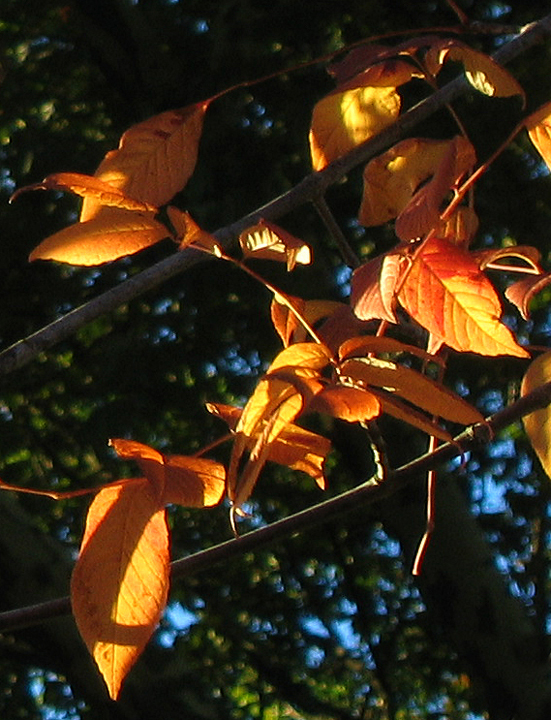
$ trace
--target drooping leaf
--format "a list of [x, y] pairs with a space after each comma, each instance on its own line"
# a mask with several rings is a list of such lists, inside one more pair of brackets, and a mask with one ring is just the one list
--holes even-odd
[[47, 176], [42, 182], [20, 188], [11, 196], [11, 202], [24, 192], [37, 189], [48, 190], [68, 191], [85, 198], [90, 198], [102, 206], [109, 206], [146, 213], [146, 212], [157, 213], [157, 207], [149, 203], [133, 199], [119, 189], [96, 177], [75, 173], [58, 173]]
[[179, 249], [182, 250], [190, 246], [200, 247], [210, 252], [215, 255], [220, 256], [221, 252], [220, 245], [214, 236], [201, 228], [187, 211], [182, 211], [173, 206], [168, 206], [167, 210], [167, 214], [175, 232], [175, 238], [179, 245]]
[[369, 421], [378, 416], [381, 410], [379, 399], [369, 391], [355, 387], [350, 387], [340, 384], [330, 386], [323, 389], [313, 397], [309, 407], [310, 411], [325, 413], [335, 418], [351, 422]]
[[433, 347], [443, 343], [460, 352], [472, 352], [490, 356], [503, 355], [527, 357], [527, 353], [515, 340], [510, 330], [500, 321], [501, 303], [494, 288], [467, 251], [439, 238], [430, 238], [416, 255], [398, 297], [400, 303], [409, 314], [432, 335]]
[[400, 355], [407, 354], [420, 358], [426, 363], [435, 363], [443, 368], [444, 364], [440, 357], [431, 355], [421, 348], [408, 344], [387, 336], [378, 336], [366, 335], [357, 337], [351, 338], [342, 344], [338, 350], [338, 356], [340, 361], [355, 358], [361, 358], [370, 355], [390, 354], [395, 355]]
[[[536, 248], [532, 246], [508, 246], [510, 247], [495, 248], [476, 251], [471, 254], [481, 269], [490, 269], [514, 272], [520, 272], [538, 275], [543, 274], [543, 270], [540, 265], [541, 255], [540, 251]], [[517, 261], [514, 265], [509, 264], [505, 264], [499, 261], [510, 259]], [[519, 266], [518, 261], [522, 262]]]
[[530, 138], [532, 142], [549, 168], [551, 169], [551, 102], [548, 102], [527, 118], [525, 124]]
[[356, 316], [360, 319], [366, 321], [373, 319], [378, 319], [393, 323], [397, 322], [395, 311], [396, 303], [396, 289], [404, 268], [403, 261], [405, 256], [398, 251], [393, 251], [380, 255], [365, 263], [355, 270], [352, 276], [350, 302]]
[[297, 263], [306, 265], [311, 263], [312, 256], [310, 246], [275, 224], [261, 219], [260, 222], [244, 231], [239, 235], [239, 240], [242, 251], [246, 257], [254, 257], [258, 259], [267, 259], [287, 263], [287, 271], [292, 271]]
[[483, 421], [483, 416], [468, 403], [445, 386], [412, 369], [388, 360], [383, 360], [376, 358], [352, 358], [341, 363], [340, 371], [352, 384], [366, 388], [373, 386], [384, 390], [435, 416], [460, 424], [466, 425]]
[[529, 320], [529, 305], [534, 296], [541, 291], [551, 283], [551, 273], [545, 273], [544, 275], [536, 276], [532, 276], [516, 282], [511, 285], [506, 289], [505, 294], [508, 300], [516, 306], [525, 320]]
[[78, 628], [106, 683], [111, 697], [117, 699], [123, 681], [143, 650], [158, 623], [167, 598], [169, 579], [169, 558], [168, 535], [165, 513], [147, 479], [139, 479], [132, 483], [102, 490], [95, 498], [89, 510], [80, 553], [71, 578], [71, 600], [73, 612]]
[[347, 337], [354, 321], [350, 317], [349, 306], [336, 301], [324, 300], [304, 300], [298, 297], [286, 296], [286, 303], [276, 294], [272, 300], [271, 309], [271, 316], [274, 327], [282, 340], [285, 346], [295, 343], [303, 342], [308, 339], [308, 332], [295, 313], [290, 310], [287, 303], [291, 303], [296, 310], [306, 321], [311, 327], [315, 327], [318, 335], [331, 350], [335, 347], [334, 337], [342, 331]]
[[510, 97], [519, 94], [524, 101], [525, 94], [523, 88], [518, 82], [507, 70], [497, 63], [489, 56], [466, 45], [455, 39], [446, 39], [434, 44], [425, 57], [425, 64], [435, 76], [446, 61], [456, 61], [463, 64], [467, 79], [475, 89], [486, 95], [494, 97]]
[[187, 507], [208, 507], [218, 504], [222, 499], [225, 489], [225, 469], [223, 465], [213, 460], [179, 455], [165, 455], [146, 445], [133, 440], [119, 439], [111, 439], [110, 444], [115, 450], [119, 457], [136, 461], [142, 472], [147, 478], [158, 495], [161, 505], [177, 504]]
[[476, 159], [475, 151], [470, 142], [461, 136], [456, 136], [449, 144], [435, 170], [431, 180], [423, 185], [413, 196], [406, 206], [397, 217], [395, 225], [395, 232], [401, 240], [406, 241], [425, 236], [429, 231], [437, 228], [440, 222], [441, 206], [453, 187], [457, 185], [460, 179], [474, 166]]
[[[358, 218], [360, 223], [366, 227], [380, 225], [400, 215], [406, 208], [421, 185], [434, 175], [442, 166], [442, 177], [436, 184], [436, 197], [433, 202], [438, 206], [443, 195], [447, 193], [456, 177], [462, 174], [473, 162], [472, 145], [462, 138], [451, 140], [437, 140], [422, 138], [409, 138], [398, 143], [381, 155], [370, 161], [365, 167], [363, 176], [364, 190]], [[447, 164], [442, 165], [447, 158]]]
[[160, 241], [169, 235], [167, 228], [150, 215], [119, 208], [104, 208], [104, 210], [91, 220], [76, 223], [48, 237], [31, 252], [29, 260], [50, 260], [84, 266], [94, 266], [135, 253]]
[[[533, 447], [547, 475], [551, 478], [551, 410], [548, 406], [537, 410], [523, 417], [524, 428]], [[521, 395], [524, 396], [551, 381], [551, 352], [546, 352], [535, 359], [529, 366], [524, 376], [521, 387]]]
[[[95, 177], [122, 191], [130, 197], [159, 207], [170, 201], [174, 195], [185, 187], [195, 168], [204, 117], [211, 100], [207, 100], [178, 110], [166, 111], [131, 127], [122, 135], [118, 149], [108, 153], [96, 171]], [[80, 220], [85, 221], [95, 216], [100, 206], [96, 200], [87, 197], [83, 204]]]
[[454, 244], [466, 249], [469, 247], [478, 230], [479, 222], [476, 212], [470, 206], [459, 206], [447, 219], [438, 223], [435, 229], [435, 235]]
[[317, 171], [321, 170], [328, 164], [378, 133], [393, 122], [399, 115], [401, 104], [396, 88], [410, 80], [417, 73], [413, 65], [401, 60], [395, 60], [373, 66], [353, 78], [318, 102], [314, 109], [309, 137], [313, 168]]

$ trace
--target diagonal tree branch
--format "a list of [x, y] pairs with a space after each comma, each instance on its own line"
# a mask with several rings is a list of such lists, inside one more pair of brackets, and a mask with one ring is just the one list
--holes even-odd
[[[372, 478], [360, 485], [335, 497], [263, 527], [206, 549], [172, 563], [172, 578], [185, 577], [207, 570], [211, 570], [213, 565], [231, 560], [247, 552], [255, 551], [264, 546], [305, 530], [333, 520], [359, 508], [385, 499], [393, 495], [427, 471], [438, 467], [443, 463], [463, 454], [468, 450], [487, 444], [496, 433], [534, 411], [551, 405], [551, 382], [538, 388], [487, 419], [485, 423], [467, 428], [451, 442], [443, 444], [435, 451], [425, 454], [388, 474], [382, 483]], [[53, 618], [69, 614], [71, 609], [69, 596], [26, 607], [0, 613], [0, 632], [31, 626]]]
[[[310, 174], [292, 189], [265, 205], [214, 233], [221, 245], [226, 246], [242, 231], [262, 218], [274, 221], [298, 207], [323, 195], [327, 188], [336, 182], [357, 165], [368, 161], [401, 139], [419, 123], [471, 88], [462, 75], [402, 115], [393, 125], [332, 163], [322, 171]], [[157, 286], [174, 276], [188, 270], [196, 264], [207, 261], [209, 257], [190, 248], [163, 260], [72, 311], [27, 337], [0, 352], [0, 375], [5, 375], [33, 360], [38, 354], [71, 335], [89, 322]], [[539, 42], [551, 35], [551, 14], [525, 28], [521, 33], [499, 49], [493, 56], [496, 61], [506, 64]]]

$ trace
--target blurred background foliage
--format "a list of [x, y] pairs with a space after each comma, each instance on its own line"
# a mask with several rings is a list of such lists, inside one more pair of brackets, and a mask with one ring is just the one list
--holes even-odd
[[[453, 640], [462, 620], [441, 613], [457, 588], [411, 579], [411, 556], [424, 529], [423, 478], [387, 507], [366, 508], [327, 526], [175, 583], [162, 626], [130, 677], [119, 705], [110, 704], [69, 618], [0, 635], [0, 712], [3, 719], [154, 718], [269, 720], [280, 718], [380, 719], [548, 718], [551, 681], [541, 682], [531, 709], [514, 689], [505, 688]], [[28, 253], [46, 236], [64, 227], [79, 211], [75, 198], [51, 192], [29, 194], [8, 206], [12, 190], [59, 171], [92, 172], [129, 126], [155, 113], [197, 102], [233, 85], [307, 63], [361, 39], [458, 25], [449, 3], [428, 1], [320, 0], [298, 3], [294, 0], [3, 0], [0, 10], [0, 278], [0, 343], [5, 348], [174, 251], [168, 241], [135, 256], [90, 270], [27, 260]], [[134, 470], [115, 459], [107, 444], [108, 437], [130, 437], [168, 452], [193, 453], [222, 434], [225, 428], [204, 410], [205, 401], [241, 403], [280, 346], [269, 317], [269, 293], [244, 274], [220, 261], [199, 266], [91, 323], [25, 367], [0, 379], [0, 475], [7, 483], [61, 489], [93, 486]], [[285, 191], [310, 172], [307, 137], [312, 107], [332, 86], [323, 63], [314, 63], [222, 97], [208, 110], [196, 173], [176, 202], [208, 230], [216, 230]], [[483, 562], [497, 570], [493, 578], [532, 628], [530, 656], [540, 672], [549, 645], [549, 489], [518, 425], [449, 470], [473, 521], [470, 532], [484, 542]], [[88, 501], [60, 501], [0, 495], [0, 611], [65, 595]], [[549, 178], [525, 138], [519, 138], [484, 178], [476, 195], [480, 246], [528, 243], [541, 248], [547, 268], [551, 211]], [[258, 264], [258, 269], [283, 289], [305, 298], [346, 298], [349, 273], [313, 208], [303, 207], [280, 223], [314, 246], [315, 264], [288, 274], [281, 268]], [[448, 381], [487, 414], [515, 398], [525, 362], [452, 356]], [[250, 525], [276, 519], [325, 498], [309, 479], [269, 467], [255, 491]], [[468, 96], [456, 105], [484, 159], [521, 118], [518, 101]], [[546, 14], [548, 3], [465, 0], [458, 4], [471, 20], [503, 26], [500, 34], [468, 34], [464, 40], [489, 53], [519, 27]], [[327, 200], [350, 243], [362, 258], [387, 249], [393, 241], [388, 228], [361, 230], [355, 221], [361, 192], [360, 169], [329, 191]], [[226, 506], [207, 511], [170, 510], [173, 556], [179, 558], [230, 537]], [[331, 428], [337, 449], [330, 463], [330, 495], [364, 480], [372, 469], [364, 438], [338, 426]], [[514, 62], [511, 68], [528, 92], [528, 110], [548, 99], [551, 64], [548, 46], [540, 45]], [[384, 421], [391, 464], [395, 467], [424, 451], [427, 439]], [[551, 329], [546, 291], [538, 298], [531, 322], [522, 324], [509, 307], [510, 320], [524, 340], [547, 346]], [[456, 130], [444, 110], [419, 127], [418, 134], [444, 136]], [[480, 601], [480, 626], [487, 632], [496, 608]]]

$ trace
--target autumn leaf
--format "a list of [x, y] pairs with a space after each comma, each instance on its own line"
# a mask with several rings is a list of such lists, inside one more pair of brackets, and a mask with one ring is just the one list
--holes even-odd
[[370, 391], [356, 387], [349, 387], [342, 384], [327, 386], [313, 397], [309, 405], [309, 411], [324, 413], [338, 419], [353, 423], [371, 420], [379, 415], [381, 411], [381, 405], [377, 397]]
[[21, 194], [30, 190], [49, 190], [68, 191], [85, 198], [90, 198], [103, 206], [110, 206], [145, 213], [157, 213], [157, 207], [149, 203], [136, 200], [128, 196], [121, 190], [96, 177], [75, 173], [58, 173], [47, 176], [42, 182], [23, 187], [16, 191], [10, 199], [11, 203]]
[[516, 282], [509, 286], [505, 291], [505, 295], [508, 300], [517, 307], [522, 316], [526, 321], [530, 318], [529, 305], [534, 296], [551, 284], [551, 273], [546, 273], [539, 276], [532, 276]]
[[104, 208], [104, 210], [91, 220], [76, 223], [46, 238], [30, 253], [29, 260], [50, 260], [84, 266], [93, 266], [135, 253], [160, 241], [169, 235], [167, 228], [150, 215], [118, 208]]
[[467, 251], [439, 238], [430, 238], [423, 246], [414, 259], [397, 298], [409, 315], [432, 334], [434, 348], [443, 343], [460, 352], [473, 352], [488, 356], [509, 355], [526, 358], [529, 354], [517, 344], [511, 332], [500, 320], [501, 304], [496, 291]]
[[376, 257], [362, 265], [353, 272], [351, 284], [351, 293], [350, 302], [356, 316], [360, 319], [366, 321], [373, 319], [378, 319], [393, 323], [397, 322], [395, 311], [396, 305], [396, 290], [402, 273], [404, 269], [404, 254], [399, 251], [392, 251]]
[[372, 66], [356, 76], [318, 102], [314, 108], [309, 136], [313, 168], [318, 172], [331, 162], [377, 134], [393, 122], [399, 115], [401, 103], [397, 87], [407, 82], [418, 73], [412, 65], [404, 61], [394, 60]]
[[[333, 341], [336, 331], [330, 322], [326, 322], [319, 326], [321, 321], [329, 321], [335, 315], [339, 315], [336, 320], [338, 328], [346, 333], [352, 325], [340, 311], [346, 310], [349, 315], [349, 307], [341, 302], [327, 300], [306, 300], [293, 296], [285, 296], [285, 303], [280, 295], [275, 294], [271, 304], [271, 318], [275, 329], [286, 347], [291, 344], [307, 341], [308, 335], [307, 330], [297, 317], [298, 313], [311, 327], [315, 327], [318, 335], [328, 347], [333, 348], [335, 345]], [[296, 315], [289, 307], [289, 303], [296, 311]]]
[[524, 102], [525, 95], [524, 90], [512, 75], [488, 55], [473, 49], [457, 40], [453, 39], [447, 39], [436, 43], [428, 52], [425, 58], [425, 64], [432, 74], [436, 75], [446, 61], [456, 61], [463, 64], [466, 77], [473, 87], [480, 92], [491, 97], [509, 97], [520, 94]]
[[483, 420], [481, 414], [467, 402], [443, 385], [412, 369], [394, 362], [371, 357], [365, 358], [353, 358], [343, 361], [340, 366], [340, 374], [355, 386], [372, 389], [372, 387], [384, 389], [386, 393], [400, 398], [432, 415], [458, 424], [469, 425]]
[[530, 139], [538, 151], [545, 162], [547, 167], [551, 169], [551, 102], [548, 102], [527, 118], [525, 123]]
[[[185, 187], [195, 168], [204, 117], [211, 100], [207, 100], [178, 110], [167, 111], [131, 127], [122, 135], [118, 149], [108, 153], [94, 174], [96, 178], [120, 190], [133, 199], [149, 203], [158, 207], [167, 203], [174, 195]], [[88, 197], [84, 201], [80, 218], [82, 222], [89, 220], [95, 216], [100, 207], [98, 201]]]
[[[458, 137], [452, 140], [438, 140], [422, 138], [409, 138], [398, 143], [381, 155], [371, 160], [366, 166], [363, 173], [364, 189], [358, 217], [359, 222], [366, 227], [380, 225], [400, 215], [410, 203], [422, 184], [435, 175], [435, 183], [421, 195], [422, 202], [430, 203], [431, 212], [429, 220], [424, 222], [421, 230], [407, 232], [405, 226], [400, 236], [403, 240], [421, 236], [439, 220], [439, 214], [435, 212], [455, 180], [467, 170], [474, 162], [474, 152], [471, 145], [464, 138]], [[418, 215], [422, 209], [417, 209]]]
[[139, 479], [132, 483], [104, 489], [98, 493], [89, 510], [79, 556], [71, 578], [71, 603], [77, 626], [107, 685], [111, 698], [118, 699], [123, 680], [140, 655], [158, 623], [166, 603], [169, 581], [169, 557], [168, 534], [164, 510], [160, 505], [155, 493], [147, 479]]
[[[546, 474], [551, 478], [551, 412], [548, 405], [523, 417], [524, 428]], [[524, 396], [551, 381], [551, 352], [546, 352], [535, 359], [529, 366], [524, 376], [521, 387], [521, 395]]]
[[287, 263], [287, 271], [292, 271], [297, 263], [306, 265], [311, 263], [312, 256], [310, 247], [302, 241], [275, 224], [261, 219], [260, 222], [242, 232], [239, 237], [240, 246], [245, 256], [260, 259], [267, 259]]
[[470, 207], [465, 205], [457, 207], [453, 213], [444, 220], [440, 220], [435, 227], [434, 235], [461, 247], [468, 249], [478, 230], [479, 222], [476, 212]]
[[214, 236], [201, 228], [187, 211], [182, 211], [173, 206], [168, 206], [167, 211], [168, 218], [174, 229], [175, 234], [175, 238], [179, 245], [179, 251], [191, 246], [199, 247], [208, 251], [217, 256], [221, 255], [221, 249], [220, 245]]
[[161, 505], [177, 504], [187, 507], [206, 507], [218, 504], [222, 499], [225, 489], [225, 469], [223, 465], [210, 459], [177, 455], [165, 455], [146, 445], [133, 440], [119, 439], [111, 439], [109, 442], [119, 457], [136, 461], [142, 472], [150, 482], [152, 488], [157, 494]]

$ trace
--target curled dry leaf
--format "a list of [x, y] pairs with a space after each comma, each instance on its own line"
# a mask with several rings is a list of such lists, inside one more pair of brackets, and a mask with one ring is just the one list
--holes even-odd
[[245, 256], [277, 261], [287, 263], [287, 271], [292, 271], [297, 263], [306, 265], [311, 263], [312, 255], [310, 246], [277, 225], [262, 219], [260, 222], [242, 232], [239, 237], [240, 246]]
[[527, 118], [525, 123], [530, 139], [549, 168], [551, 169], [551, 102], [548, 102]]
[[167, 208], [168, 218], [174, 229], [175, 234], [175, 238], [179, 245], [179, 249], [182, 250], [190, 246], [200, 247], [215, 255], [221, 255], [221, 249], [220, 245], [214, 236], [201, 228], [187, 211], [182, 211], [172, 205]]
[[168, 533], [164, 509], [160, 506], [156, 493], [145, 478], [124, 485], [104, 489], [99, 492], [89, 510], [79, 556], [71, 578], [71, 600], [73, 613], [80, 632], [106, 683], [111, 697], [117, 700], [123, 680], [140, 655], [159, 621], [167, 599], [169, 580], [169, 554]]
[[529, 354], [518, 344], [507, 326], [500, 322], [501, 302], [494, 288], [467, 251], [439, 238], [429, 238], [416, 254], [398, 297], [400, 303], [412, 318], [432, 334], [434, 344], [446, 344], [450, 347], [461, 352], [472, 352], [490, 356], [507, 355], [526, 358]]
[[525, 279], [515, 282], [506, 289], [505, 294], [508, 300], [516, 306], [524, 319], [528, 320], [530, 315], [529, 308], [530, 303], [534, 296], [541, 291], [551, 283], [551, 272], [540, 276], [531, 276]]
[[393, 323], [398, 322], [395, 314], [396, 300], [396, 290], [404, 269], [404, 254], [398, 250], [378, 256], [357, 268], [352, 275], [350, 303], [356, 316], [360, 319], [366, 321], [373, 319], [378, 319]]
[[[195, 168], [204, 117], [211, 100], [207, 100], [178, 110], [167, 111], [131, 127], [122, 135], [118, 149], [108, 153], [96, 171], [95, 177], [122, 191], [130, 197], [159, 207], [170, 201], [174, 195], [185, 187]], [[85, 221], [95, 216], [101, 206], [97, 201], [87, 196], [83, 204], [80, 220]]]
[[[528, 437], [547, 475], [551, 478], [551, 411], [549, 405], [523, 417], [523, 423]], [[521, 395], [524, 396], [551, 381], [551, 352], [547, 352], [535, 359], [529, 366], [524, 376], [521, 387]]]
[[351, 79], [318, 102], [314, 109], [309, 137], [313, 169], [319, 171], [331, 162], [380, 132], [397, 118], [400, 112], [401, 102], [397, 88], [418, 74], [414, 66], [404, 60], [392, 60], [373, 66]]
[[161, 223], [155, 220], [151, 215], [118, 208], [105, 208], [92, 219], [85, 222], [76, 223], [46, 238], [30, 253], [29, 260], [53, 260], [74, 265], [94, 266], [135, 253], [160, 241], [169, 235], [167, 228]]

